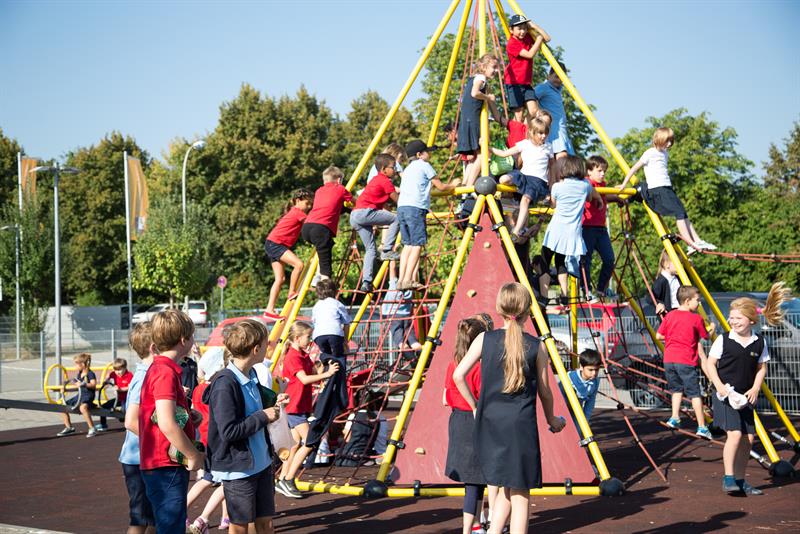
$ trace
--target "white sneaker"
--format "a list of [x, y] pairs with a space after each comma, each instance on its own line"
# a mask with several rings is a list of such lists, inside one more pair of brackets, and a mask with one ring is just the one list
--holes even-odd
[[88, 430], [86, 437], [89, 438], [94, 437], [97, 433], [97, 431], [93, 428], [92, 428]]
[[715, 250], [718, 248], [713, 244], [709, 243], [703, 240], [701, 240], [701, 247], [707, 250]]

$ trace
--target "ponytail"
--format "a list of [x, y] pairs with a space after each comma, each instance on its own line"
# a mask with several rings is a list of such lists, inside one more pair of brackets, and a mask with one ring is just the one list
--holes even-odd
[[783, 321], [785, 315], [785, 311], [781, 306], [791, 298], [791, 289], [787, 288], [784, 282], [780, 281], [773, 284], [769, 292], [766, 303], [762, 311], [765, 319], [768, 324], [773, 326], [777, 325]]
[[525, 384], [525, 373], [528, 369], [525, 357], [525, 350], [522, 332], [522, 324], [528, 315], [532, 303], [530, 294], [526, 288], [518, 283], [507, 283], [500, 290], [497, 297], [496, 306], [498, 313], [509, 322], [505, 332], [503, 361], [504, 375], [504, 385], [502, 392], [508, 394], [522, 390]]
[[313, 194], [307, 189], [302, 188], [291, 191], [290, 199], [285, 206], [284, 214], [288, 213], [295, 205], [298, 201], [307, 200], [313, 200]]

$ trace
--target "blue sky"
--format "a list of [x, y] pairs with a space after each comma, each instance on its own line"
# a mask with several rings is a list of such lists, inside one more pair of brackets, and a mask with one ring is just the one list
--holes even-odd
[[[39, 1], [0, 0], [0, 125], [6, 135], [16, 138], [30, 155], [49, 158], [96, 142], [113, 129], [131, 135], [154, 156], [159, 157], [174, 137], [196, 138], [216, 127], [219, 104], [236, 96], [243, 81], [270, 95], [293, 94], [302, 83], [341, 116], [349, 110], [351, 100], [371, 88], [392, 102], [450, 2], [439, 0], [330, 0], [273, 2]], [[553, 36], [552, 44], [563, 46], [573, 81], [586, 100], [597, 107], [597, 117], [611, 136], [620, 136], [632, 127], [642, 127], [646, 116], [659, 116], [676, 107], [686, 107], [692, 115], [706, 110], [723, 126], [737, 129], [740, 151], [760, 168], [771, 143], [781, 144], [800, 115], [800, 47], [795, 31], [800, 18], [800, 1], [677, 1], [669, 2], [599, 1], [521, 2], [521, 8]], [[454, 31], [460, 9], [448, 27]], [[420, 92], [411, 91], [409, 104]]]

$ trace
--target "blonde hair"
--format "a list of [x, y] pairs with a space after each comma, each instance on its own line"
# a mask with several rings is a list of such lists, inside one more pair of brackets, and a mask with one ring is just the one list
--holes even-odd
[[660, 150], [665, 148], [666, 146], [674, 141], [674, 133], [672, 129], [667, 127], [659, 127], [654, 131], [652, 143], [654, 147]]
[[668, 254], [666, 250], [663, 250], [660, 257], [659, 262], [659, 269], [662, 270], [666, 270], [668, 265], [673, 263], [672, 262], [672, 261]]
[[484, 70], [492, 63], [497, 64], [499, 63], [497, 57], [491, 54], [485, 54], [479, 58], [476, 63], [476, 69], [479, 73], [483, 74]]
[[552, 115], [546, 110], [540, 107], [535, 113], [531, 120], [537, 119], [541, 120], [550, 126], [552, 123]]
[[91, 366], [91, 355], [88, 353], [81, 353], [73, 357], [73, 363], [85, 365], [88, 370]]
[[132, 349], [142, 360], [150, 356], [150, 348], [152, 344], [152, 323], [149, 321], [135, 324], [129, 334], [129, 344]]
[[730, 310], [737, 310], [754, 324], [758, 322], [758, 313], [761, 312], [768, 324], [774, 326], [780, 324], [786, 312], [780, 307], [791, 298], [791, 290], [785, 286], [785, 282], [776, 282], [772, 286], [769, 292], [764, 308], [759, 310], [758, 304], [754, 299], [747, 297], [738, 298], [733, 301], [730, 306]]
[[160, 312], [155, 315], [152, 320], [152, 340], [159, 352], [171, 350], [183, 340], [188, 340], [194, 333], [195, 327], [193, 322], [186, 313], [176, 309], [169, 309]]
[[458, 322], [456, 342], [454, 353], [454, 359], [456, 363], [460, 362], [467, 352], [472, 343], [479, 334], [487, 330], [487, 325], [485, 321], [479, 316], [468, 317]]
[[550, 130], [550, 124], [543, 120], [539, 118], [534, 118], [528, 122], [528, 137], [531, 138], [535, 134], [542, 133], [549, 134]]
[[509, 322], [505, 332], [503, 361], [504, 377], [504, 386], [501, 393], [515, 393], [525, 386], [525, 373], [527, 366], [523, 336], [522, 325], [528, 316], [528, 312], [532, 303], [530, 293], [520, 284], [515, 282], [503, 285], [498, 293], [496, 301], [496, 308], [498, 313]]
[[408, 163], [408, 157], [403, 147], [395, 142], [388, 144], [383, 151], [383, 153], [388, 154], [394, 157], [396, 161], [402, 165]]
[[235, 359], [245, 358], [249, 357], [253, 350], [264, 342], [268, 337], [269, 333], [265, 325], [256, 319], [245, 319], [227, 326], [223, 331], [223, 341], [226, 348]]
[[287, 342], [284, 346], [285, 348], [288, 347], [289, 343], [293, 342], [302, 336], [306, 334], [310, 334], [313, 330], [313, 326], [309, 323], [304, 321], [296, 321], [290, 326], [289, 331], [287, 335]]
[[344, 175], [342, 171], [338, 167], [331, 165], [323, 171], [322, 175], [323, 177], [323, 182], [327, 183], [342, 179]]

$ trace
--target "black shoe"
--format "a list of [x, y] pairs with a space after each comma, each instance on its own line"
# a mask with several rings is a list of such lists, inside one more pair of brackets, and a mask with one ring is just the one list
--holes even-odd
[[360, 291], [367, 293], [371, 293], [374, 291], [374, 287], [371, 281], [370, 281], [364, 280], [366, 281], [363, 281], [360, 287]]
[[745, 481], [740, 487], [743, 492], [748, 496], [755, 495], [763, 495], [763, 491], [759, 489], [754, 487]]

